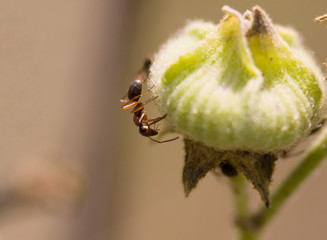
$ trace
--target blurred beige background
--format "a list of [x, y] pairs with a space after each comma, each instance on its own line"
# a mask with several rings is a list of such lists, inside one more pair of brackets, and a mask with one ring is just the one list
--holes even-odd
[[[277, 1], [159, 0], [59, 0], [55, 1], [27, 0], [1, 0], [0, 5], [0, 115], [0, 183], [0, 240], [33, 239], [93, 240], [116, 239], [120, 240], [175, 239], [235, 239], [236, 235], [233, 226], [233, 202], [227, 179], [209, 174], [188, 199], [184, 198], [181, 177], [184, 156], [182, 141], [164, 144], [155, 144], [140, 136], [128, 112], [120, 110], [119, 98], [124, 94], [146, 55], [155, 52], [162, 43], [188, 20], [198, 18], [218, 22], [222, 17], [221, 7], [227, 4], [242, 12], [256, 4], [262, 5], [276, 23], [292, 26], [303, 34], [305, 43], [321, 63], [327, 56], [327, 28], [312, 21], [314, 17], [327, 12], [327, 2], [323, 0], [301, 1]], [[327, 168], [325, 162], [287, 203], [282, 212], [270, 225], [264, 235], [263, 239], [325, 239], [327, 232], [325, 225], [327, 193], [324, 184], [327, 180]], [[273, 188], [278, 184], [296, 162], [296, 158], [285, 161], [278, 161], [273, 183]], [[261, 204], [256, 193], [252, 191], [254, 207]], [[152, 109], [153, 115], [158, 113]]]

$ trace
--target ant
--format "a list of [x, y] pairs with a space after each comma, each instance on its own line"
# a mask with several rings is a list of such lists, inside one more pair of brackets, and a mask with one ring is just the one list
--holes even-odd
[[124, 109], [128, 109], [134, 107], [134, 109], [130, 112], [134, 114], [133, 119], [135, 125], [139, 127], [139, 133], [143, 136], [147, 137], [154, 141], [158, 143], [163, 143], [172, 141], [177, 139], [180, 137], [177, 137], [163, 141], [159, 141], [150, 137], [157, 135], [159, 130], [158, 128], [151, 129], [151, 126], [166, 118], [167, 114], [164, 114], [163, 116], [152, 119], [148, 119], [146, 113], [144, 109], [144, 105], [148, 104], [157, 98], [157, 96], [153, 97], [149, 99], [143, 103], [139, 101], [140, 97], [148, 93], [154, 86], [148, 89], [146, 92], [142, 93], [142, 86], [144, 82], [148, 79], [149, 74], [149, 70], [153, 60], [149, 57], [147, 57], [144, 62], [143, 66], [136, 75], [134, 80], [129, 87], [127, 94], [120, 100], [124, 105], [120, 108]]

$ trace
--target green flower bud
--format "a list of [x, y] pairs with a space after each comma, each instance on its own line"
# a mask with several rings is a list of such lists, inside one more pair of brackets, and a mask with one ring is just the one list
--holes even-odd
[[156, 103], [163, 112], [168, 114], [167, 118], [176, 131], [182, 134], [187, 138], [217, 150], [240, 151], [248, 151], [260, 153], [276, 152], [289, 148], [307, 136], [315, 127], [322, 118], [326, 95], [322, 74], [309, 53], [301, 44], [300, 38], [294, 30], [273, 25], [266, 13], [260, 7], [253, 7], [252, 12], [248, 11], [243, 15], [236, 11], [226, 6], [222, 10], [227, 14], [218, 26], [211, 23], [200, 21], [191, 22], [160, 48], [159, 53], [155, 55], [148, 82], [148, 86], [153, 87], [153, 93], [157, 98]]

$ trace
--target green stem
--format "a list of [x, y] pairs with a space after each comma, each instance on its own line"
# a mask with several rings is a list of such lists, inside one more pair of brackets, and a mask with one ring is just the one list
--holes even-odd
[[262, 230], [269, 222], [278, 212], [288, 198], [299, 186], [317, 167], [327, 155], [327, 127], [324, 127], [319, 135], [303, 158], [302, 162], [296, 167], [275, 192], [272, 197], [271, 204], [271, 208], [269, 209], [262, 208], [259, 212], [253, 219], [258, 229]]
[[242, 174], [238, 174], [238, 176], [234, 177], [231, 178], [231, 184], [233, 191], [235, 200], [236, 216], [236, 222], [240, 232], [240, 240], [254, 240], [258, 239], [257, 233], [255, 232], [253, 228], [251, 228], [249, 203], [248, 198], [248, 187], [247, 189], [248, 184], [245, 178]]

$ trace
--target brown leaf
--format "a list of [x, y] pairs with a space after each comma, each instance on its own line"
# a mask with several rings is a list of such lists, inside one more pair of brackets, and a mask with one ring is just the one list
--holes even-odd
[[276, 158], [277, 159], [276, 155], [272, 154], [263, 154], [247, 152], [235, 152], [229, 160], [237, 169], [240, 172], [251, 182], [255, 188], [259, 193], [262, 199], [265, 203], [266, 207], [269, 207], [270, 203], [269, 194], [269, 187], [271, 180], [272, 175], [274, 168]]
[[183, 180], [185, 195], [188, 196], [191, 190], [195, 188], [199, 180], [205, 176], [209, 171], [225, 164], [231, 165], [231, 166], [236, 168], [238, 172], [243, 174], [253, 185], [259, 193], [265, 204], [268, 208], [270, 203], [269, 198], [269, 187], [274, 167], [274, 163], [277, 158], [275, 154], [267, 153], [256, 153], [244, 151], [221, 151], [205, 146], [200, 143], [188, 139], [184, 139], [186, 156], [185, 157], [185, 163], [183, 173]]
[[222, 160], [224, 153], [216, 151], [212, 148], [207, 147], [197, 142], [188, 139], [184, 139], [185, 147], [185, 153], [186, 153], [183, 173], [183, 177], [184, 191], [186, 196], [188, 196], [191, 190], [195, 188], [199, 180], [205, 176], [208, 171], [217, 167]]

